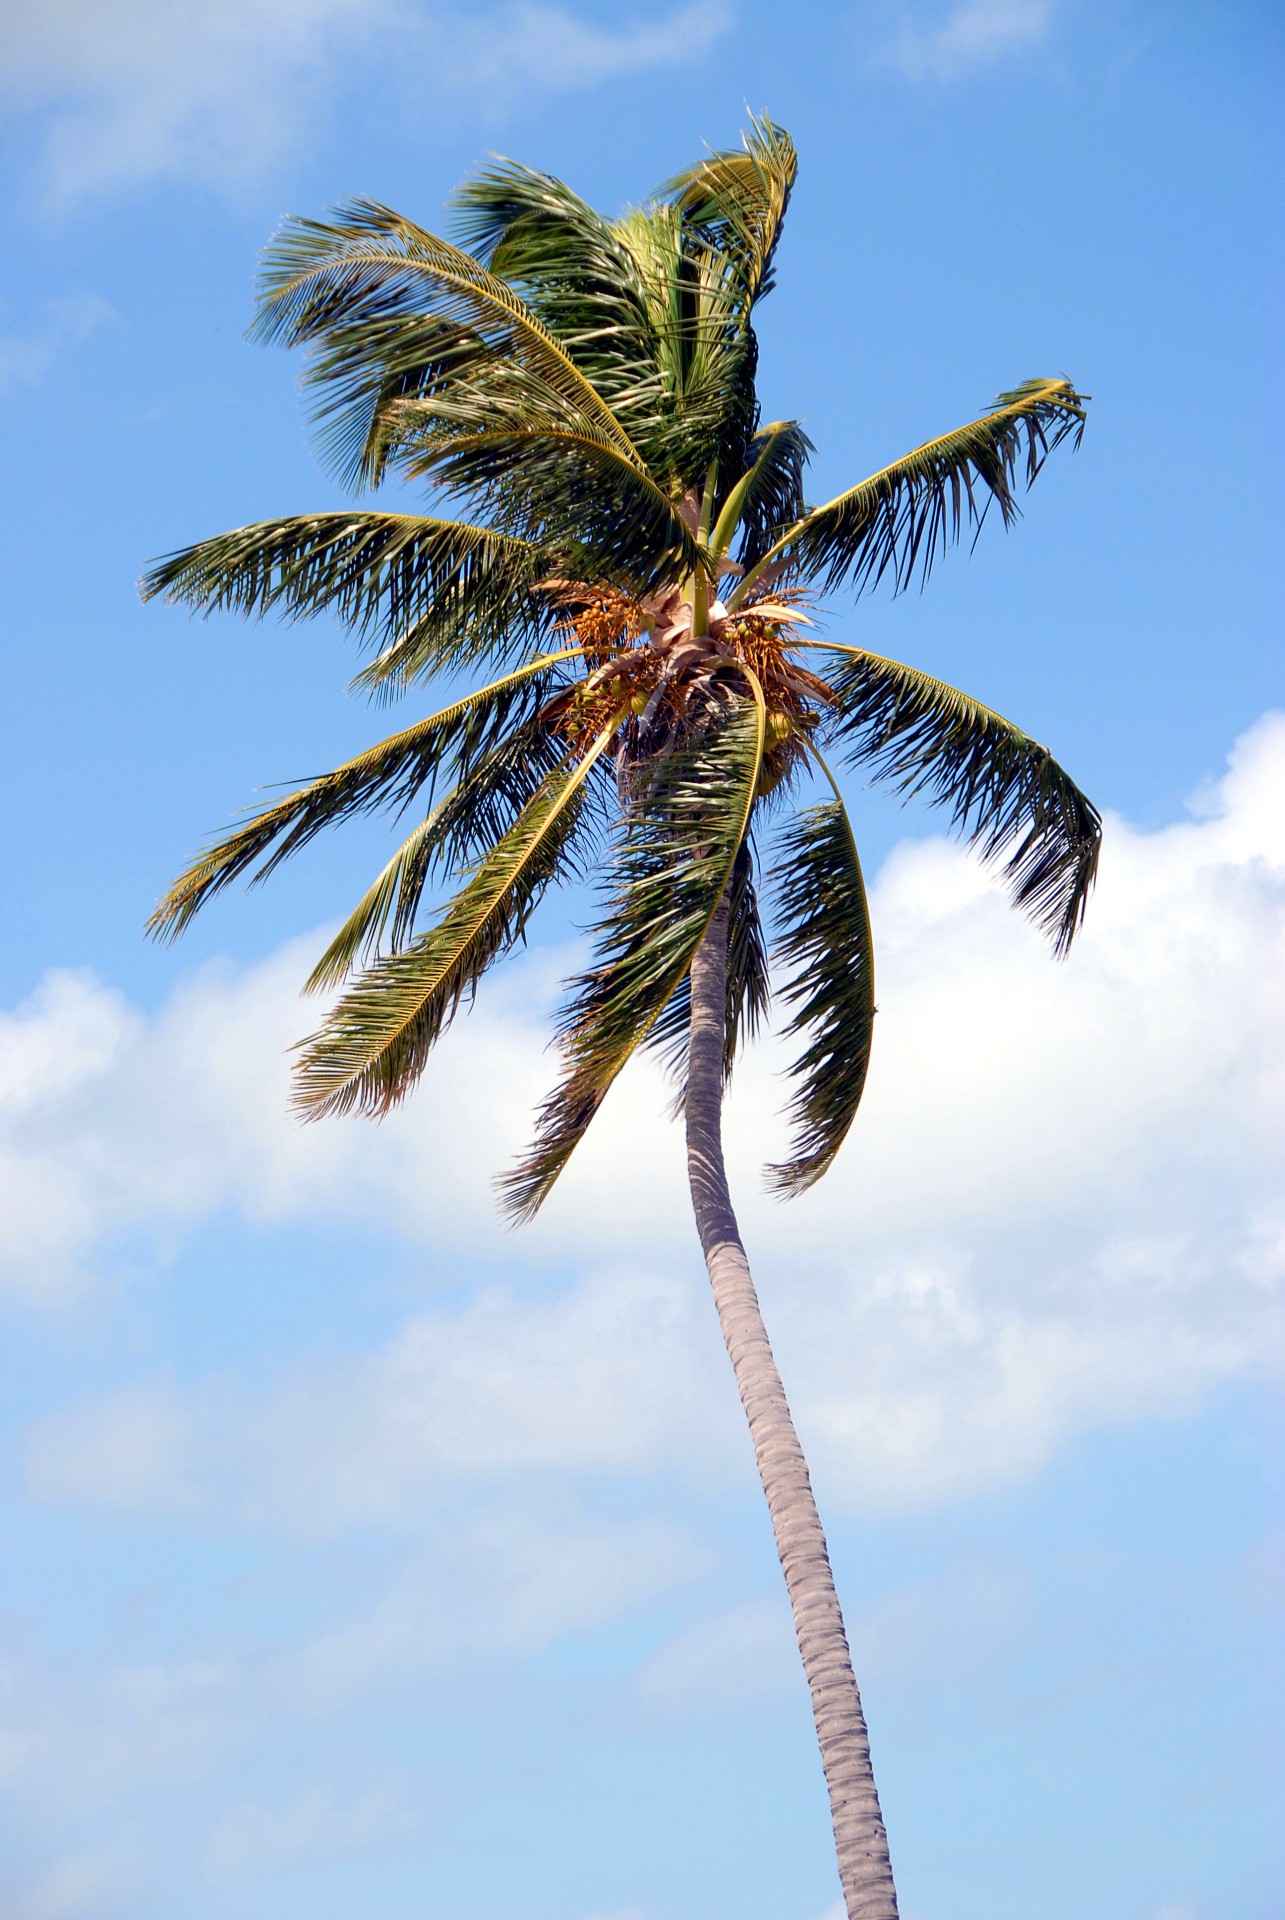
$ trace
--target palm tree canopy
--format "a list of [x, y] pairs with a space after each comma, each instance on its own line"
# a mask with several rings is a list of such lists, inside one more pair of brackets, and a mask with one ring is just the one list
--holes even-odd
[[[221, 834], [176, 881], [151, 918], [153, 932], [171, 938], [234, 877], [261, 879], [326, 826], [375, 807], [415, 813], [413, 828], [319, 960], [309, 985], [342, 989], [296, 1064], [300, 1111], [384, 1113], [408, 1093], [438, 1038], [495, 960], [519, 942], [546, 887], [595, 866], [607, 872], [595, 953], [559, 1017], [565, 1076], [541, 1111], [532, 1152], [502, 1185], [515, 1218], [538, 1208], [629, 1056], [645, 1043], [683, 1076], [692, 959], [721, 899], [730, 897], [726, 1068], [768, 1007], [768, 941], [758, 900], [756, 835], [772, 837], [767, 875], [788, 1033], [800, 1043], [789, 1101], [795, 1139], [771, 1179], [781, 1192], [801, 1191], [826, 1171], [854, 1119], [871, 1051], [875, 975], [865, 888], [849, 819], [823, 753], [941, 805], [1063, 954], [1080, 926], [1099, 854], [1100, 816], [1043, 747], [991, 709], [920, 671], [817, 635], [812, 616], [826, 592], [918, 579], [993, 507], [1005, 526], [1051, 450], [1083, 433], [1084, 399], [1066, 377], [1026, 380], [977, 417], [814, 507], [803, 494], [810, 441], [797, 421], [762, 422], [756, 395], [756, 304], [768, 294], [797, 166], [790, 136], [766, 118], [753, 120], [738, 150], [711, 154], [619, 220], [604, 219], [557, 179], [502, 160], [476, 175], [455, 196], [453, 241], [367, 199], [285, 225], [264, 260], [253, 334], [303, 349], [320, 455], [354, 493], [417, 482], [449, 516], [354, 509], [265, 522], [200, 542], [153, 565], [142, 589], [204, 611], [338, 615], [372, 651], [354, 684], [381, 699], [486, 666], [495, 677]], [[820, 775], [824, 799], [793, 806]]]

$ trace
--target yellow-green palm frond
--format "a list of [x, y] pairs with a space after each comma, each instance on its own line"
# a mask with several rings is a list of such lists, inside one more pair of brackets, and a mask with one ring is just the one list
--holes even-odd
[[752, 356], [732, 261], [707, 247], [694, 246], [677, 208], [658, 205], [631, 210], [615, 227], [620, 243], [633, 258], [655, 348], [659, 387], [657, 421], [648, 441], [650, 463], [679, 489], [702, 486], [710, 463], [716, 460], [729, 478], [738, 474], [757, 419], [752, 383]]
[[773, 261], [797, 174], [797, 154], [790, 136], [766, 116], [754, 116], [739, 148], [716, 152], [668, 181], [656, 197], [675, 205], [689, 226], [699, 231], [712, 249], [730, 255], [737, 263], [749, 303], [771, 290]]
[[469, 498], [518, 535], [538, 543], [543, 550], [568, 557], [587, 549], [595, 572], [626, 572], [641, 589], [685, 576], [704, 564], [704, 557], [680, 515], [675, 499], [646, 471], [624, 458], [611, 440], [588, 423], [568, 423], [525, 407], [499, 425], [463, 426], [448, 403], [414, 401], [400, 404], [399, 465], [407, 476], [428, 480]]
[[206, 614], [227, 610], [258, 617], [274, 610], [296, 619], [331, 613], [366, 639], [382, 645], [412, 630], [417, 637], [413, 653], [403, 645], [395, 668], [377, 663], [359, 678], [378, 683], [398, 673], [400, 685], [416, 670], [465, 664], [530, 643], [549, 624], [547, 604], [531, 591], [548, 567], [548, 556], [530, 542], [481, 526], [415, 515], [362, 511], [302, 515], [252, 524], [192, 545], [153, 563], [142, 583], [143, 598], [162, 597]]
[[170, 888], [148, 921], [149, 932], [164, 941], [176, 938], [210, 899], [243, 873], [255, 868], [253, 883], [259, 883], [324, 829], [352, 815], [384, 806], [398, 811], [431, 785], [445, 767], [468, 768], [529, 718], [548, 691], [548, 678], [561, 661], [581, 652], [576, 647], [545, 656], [407, 728], [260, 811], [214, 841]]
[[652, 441], [661, 394], [660, 373], [647, 301], [634, 258], [614, 227], [559, 179], [507, 159], [498, 159], [465, 182], [452, 198], [456, 229], [465, 246], [491, 272], [512, 285], [604, 397], [648, 463], [654, 465]]
[[[477, 259], [379, 203], [360, 198], [340, 206], [329, 223], [295, 218], [285, 224], [264, 258], [253, 335], [260, 340], [312, 345], [320, 351], [311, 377], [321, 389], [323, 410], [350, 407], [374, 421], [371, 380], [382, 382], [400, 327], [421, 332], [430, 381], [456, 391], [462, 404], [477, 381], [498, 380], [503, 394], [524, 394], [567, 420], [588, 423], [615, 443], [624, 457], [641, 467], [644, 463], [615, 414], [560, 342], [506, 281], [488, 272]], [[408, 364], [413, 352], [408, 345], [401, 356]]]
[[1016, 483], [1019, 472], [1029, 488], [1050, 452], [1069, 437], [1078, 446], [1085, 422], [1084, 400], [1067, 378], [1032, 380], [998, 397], [994, 407], [975, 421], [927, 443], [800, 518], [768, 547], [731, 599], [735, 605], [771, 565], [820, 583], [827, 592], [848, 581], [861, 590], [890, 575], [899, 590], [918, 575], [925, 580], [935, 559], [968, 527], [978, 531], [991, 504], [995, 504], [1006, 527], [1017, 515]]
[[611, 894], [590, 971], [573, 981], [559, 1029], [567, 1076], [542, 1107], [530, 1153], [499, 1183], [504, 1209], [514, 1221], [529, 1218], [539, 1209], [629, 1057], [648, 1037], [684, 977], [732, 875], [754, 802], [763, 756], [765, 710], [756, 686], [754, 699], [740, 699], [730, 717], [712, 725], [700, 739], [653, 762], [645, 785], [626, 813], [624, 836], [614, 863]]
[[827, 642], [800, 642], [835, 654], [841, 664], [826, 676], [837, 703], [823, 730], [847, 760], [910, 794], [947, 806], [954, 825], [989, 861], [998, 862], [1013, 899], [1051, 939], [1059, 957], [1067, 951], [1081, 923], [1096, 874], [1101, 842], [1101, 819], [1096, 809], [1042, 745], [990, 708], [928, 674], [864, 651]]
[[544, 782], [538, 794], [502, 839], [479, 861], [467, 883], [444, 910], [437, 924], [406, 950], [375, 962], [336, 1002], [319, 1031], [301, 1046], [295, 1072], [296, 1106], [306, 1118], [357, 1111], [378, 1117], [403, 1099], [421, 1075], [432, 1048], [465, 1000], [471, 998], [485, 970], [520, 939], [544, 889], [557, 875], [584, 814], [585, 781], [612, 737], [606, 730], [581, 760], [568, 760]]

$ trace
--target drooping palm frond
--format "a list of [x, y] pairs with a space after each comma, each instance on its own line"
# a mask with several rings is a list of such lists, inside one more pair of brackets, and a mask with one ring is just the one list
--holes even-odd
[[305, 983], [305, 992], [321, 991], [340, 984], [358, 963], [375, 958], [386, 933], [391, 934], [391, 951], [402, 951], [413, 933], [415, 918], [429, 878], [431, 857], [437, 837], [439, 807], [432, 810], [403, 841], [321, 955]]
[[797, 154], [789, 135], [765, 116], [752, 118], [741, 148], [717, 152], [668, 181], [656, 197], [676, 205], [688, 226], [698, 231], [710, 248], [736, 259], [749, 305], [770, 291], [774, 258], [797, 172]]
[[[311, 992], [339, 984], [358, 962], [371, 962], [381, 951], [400, 952], [413, 940], [425, 894], [435, 876], [469, 867], [508, 832], [564, 758], [566, 742], [536, 715], [507, 731], [495, 745], [471, 758], [462, 777], [403, 841], [321, 955], [304, 987]], [[564, 850], [559, 871], [572, 878], [580, 869], [579, 851], [588, 825], [596, 827], [602, 796], [591, 781], [586, 791], [573, 847]]]
[[[372, 200], [356, 200], [337, 209], [333, 221], [287, 221], [263, 262], [254, 335], [314, 349], [309, 381], [319, 396], [319, 415], [331, 450], [345, 449], [351, 469], [376, 458], [373, 448], [384, 432], [377, 414], [392, 378], [400, 393], [447, 399], [481, 427], [526, 404], [570, 427], [587, 426], [617, 448], [618, 456], [643, 471], [646, 465], [619, 419], [564, 346], [504, 279], [485, 270], [475, 258]], [[423, 360], [423, 379], [414, 374], [417, 352]]]
[[930, 442], [800, 518], [769, 546], [732, 597], [737, 604], [767, 567], [778, 561], [829, 591], [849, 580], [860, 590], [878, 583], [890, 571], [897, 589], [905, 588], [918, 572], [925, 580], [935, 558], [969, 526], [978, 531], [990, 505], [995, 502], [1006, 527], [1018, 513], [1015, 486], [1020, 464], [1025, 484], [1030, 487], [1049, 453], [1070, 436], [1078, 444], [1085, 423], [1084, 400], [1067, 379], [1034, 380], [998, 397], [995, 408], [971, 423]]
[[259, 308], [252, 331], [257, 339], [294, 346], [325, 339], [334, 326], [354, 326], [368, 309], [378, 318], [403, 313], [417, 322], [428, 317], [463, 330], [491, 362], [507, 359], [562, 402], [570, 418], [586, 420], [616, 440], [625, 456], [639, 459], [617, 417], [563, 348], [506, 281], [487, 271], [473, 256], [374, 200], [353, 200], [337, 208], [334, 221], [288, 220], [265, 255], [259, 279]]
[[651, 464], [650, 436], [654, 428], [661, 392], [655, 342], [634, 258], [613, 227], [559, 179], [508, 160], [499, 160], [466, 181], [453, 197], [457, 231], [465, 246], [493, 273], [514, 286], [611, 407], [646, 460]]
[[703, 555], [678, 512], [675, 498], [588, 423], [568, 425], [529, 406], [498, 426], [467, 428], [459, 423], [453, 403], [412, 401], [400, 405], [397, 464], [408, 477], [427, 479], [466, 496], [511, 531], [561, 555], [585, 548], [593, 557], [594, 573], [624, 573], [641, 589], [669, 582], [704, 566]]
[[[257, 523], [196, 543], [153, 564], [141, 584], [144, 599], [160, 596], [206, 613], [224, 610], [259, 616], [276, 609], [295, 619], [330, 612], [364, 636], [401, 644], [396, 670], [404, 681], [414, 668], [454, 666], [533, 640], [549, 623], [547, 605], [531, 591], [548, 567], [548, 556], [529, 542], [484, 527], [414, 515], [370, 512], [325, 513]], [[390, 660], [367, 669], [362, 681], [390, 678], [395, 668]], [[414, 633], [413, 646], [402, 637]]]
[[651, 777], [626, 813], [625, 834], [614, 864], [612, 894], [600, 929], [593, 968], [572, 983], [559, 1028], [568, 1073], [540, 1110], [534, 1143], [524, 1160], [500, 1181], [503, 1208], [514, 1221], [529, 1218], [538, 1210], [628, 1058], [647, 1038], [684, 976], [732, 875], [753, 806], [763, 756], [765, 709], [756, 681], [753, 700], [739, 700], [732, 714], [691, 744], [651, 763]]
[[256, 885], [324, 829], [354, 814], [379, 807], [402, 808], [450, 765], [464, 767], [496, 746], [507, 732], [529, 716], [547, 692], [548, 677], [561, 661], [581, 652], [572, 647], [545, 656], [394, 735], [259, 812], [215, 840], [174, 883], [148, 921], [149, 932], [164, 940], [174, 940], [212, 897], [252, 867]]
[[825, 737], [841, 749], [846, 760], [897, 786], [906, 795], [919, 795], [949, 808], [954, 827], [989, 861], [998, 862], [1013, 899], [1051, 939], [1059, 957], [1067, 951], [1081, 923], [1097, 870], [1102, 824], [1096, 809], [1044, 747], [990, 708], [929, 675], [865, 651], [828, 642], [794, 642], [831, 652], [843, 663], [826, 677], [838, 703], [825, 723]]
[[781, 834], [770, 879], [778, 890], [774, 966], [788, 977], [779, 997], [795, 1009], [784, 1036], [806, 1036], [806, 1047], [789, 1072], [795, 1087], [787, 1107], [794, 1131], [789, 1159], [768, 1169], [769, 1185], [782, 1196], [803, 1192], [826, 1173], [852, 1125], [865, 1085], [871, 1050], [875, 1009], [873, 947], [866, 892], [851, 825], [836, 786], [833, 801], [796, 812]]
[[586, 779], [612, 738], [608, 728], [578, 762], [569, 760], [544, 782], [538, 795], [500, 842], [481, 859], [467, 883], [446, 908], [436, 925], [406, 950], [375, 962], [337, 1001], [319, 1030], [301, 1048], [295, 1074], [296, 1106], [308, 1119], [354, 1111], [380, 1116], [405, 1097], [422, 1073], [432, 1048], [489, 966], [520, 939], [545, 887], [555, 878], [583, 814]]
[[[729, 887], [727, 978], [724, 1041], [724, 1079], [729, 1082], [738, 1057], [747, 1041], [755, 1036], [767, 1015], [771, 999], [768, 952], [754, 877], [754, 853], [752, 840], [748, 835], [738, 852]], [[644, 1044], [658, 1055], [679, 1090], [674, 1106], [680, 1112], [686, 1075], [691, 1013], [690, 975], [684, 975]]]

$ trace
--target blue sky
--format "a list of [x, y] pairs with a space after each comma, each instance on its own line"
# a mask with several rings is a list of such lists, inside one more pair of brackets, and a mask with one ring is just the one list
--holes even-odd
[[307, 446], [292, 364], [243, 343], [256, 254], [281, 216], [367, 191], [433, 225], [459, 176], [495, 148], [556, 172], [611, 212], [766, 108], [795, 134], [803, 171], [762, 332], [764, 412], [807, 418], [818, 498], [1036, 374], [1065, 370], [1094, 398], [1083, 449], [1049, 464], [1019, 525], [943, 562], [926, 592], [836, 608], [834, 626], [963, 684], [1044, 739], [1109, 816], [1103, 878], [1079, 952], [1058, 968], [930, 813], [854, 788], [879, 939], [881, 1039], [858, 1129], [824, 1189], [785, 1211], [758, 1196], [756, 1168], [777, 1146], [773, 1045], [745, 1067], [729, 1121], [734, 1174], [768, 1315], [828, 1521], [908, 1920], [1273, 1920], [1285, 1874], [1269, 1837], [1280, 1571], [1272, 1386], [1281, 1262], [1285, 752], [1279, 657], [1279, 15], [1267, 4], [974, 0], [780, 8], [743, 0], [631, 8], [381, 0], [10, 0], [0, 58], [10, 270], [0, 311], [0, 405], [6, 421], [4, 892], [14, 933], [0, 947], [0, 1302], [7, 1369], [0, 1659], [1, 1907], [18, 1920], [350, 1920], [829, 1920], [836, 1893], [811, 1732], [768, 1535], [686, 1212], [677, 1139], [655, 1077], [630, 1072], [540, 1223], [516, 1238], [494, 1223], [488, 1191], [547, 1079], [546, 1012], [574, 955], [584, 902], [555, 907], [395, 1121], [297, 1130], [285, 1119], [285, 1050], [311, 1023], [295, 992], [322, 935], [381, 857], [377, 825], [316, 848], [265, 892], [224, 897], [176, 951], [147, 947], [140, 924], [181, 859], [264, 784], [319, 770], [373, 738], [381, 722], [346, 695], [351, 643], [326, 625], [250, 627], [139, 605], [133, 584], [149, 556], [253, 518], [340, 503]]

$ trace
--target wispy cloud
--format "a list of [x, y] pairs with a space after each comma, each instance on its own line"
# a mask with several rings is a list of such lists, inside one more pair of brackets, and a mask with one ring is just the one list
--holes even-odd
[[116, 315], [108, 302], [93, 294], [80, 294], [49, 300], [31, 324], [12, 330], [0, 331], [0, 397], [20, 387], [39, 382], [61, 357]]
[[0, 97], [29, 114], [40, 129], [39, 165], [43, 191], [56, 204], [176, 177], [233, 187], [279, 162], [306, 137], [335, 81], [356, 72], [397, 75], [411, 55], [433, 74], [439, 94], [491, 113], [524, 97], [587, 88], [631, 72], [667, 66], [705, 52], [730, 23], [728, 0], [696, 0], [605, 26], [567, 7], [530, 0], [478, 10], [459, 0], [113, 0], [10, 0], [0, 52]]
[[581, 18], [562, 7], [526, 0], [489, 15], [473, 15], [432, 26], [448, 77], [463, 92], [496, 107], [507, 106], [526, 93], [557, 94], [593, 86], [630, 73], [671, 66], [704, 55], [731, 25], [731, 9], [725, 0], [695, 0], [660, 17], [638, 18], [609, 28]]
[[875, 54], [876, 64], [894, 69], [910, 82], [949, 82], [965, 79], [1015, 55], [1029, 52], [1048, 41], [1060, 0], [957, 0], [957, 4], [933, 20], [919, 7], [901, 8]]

